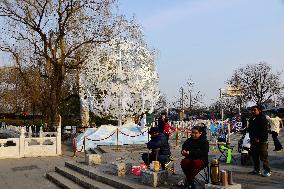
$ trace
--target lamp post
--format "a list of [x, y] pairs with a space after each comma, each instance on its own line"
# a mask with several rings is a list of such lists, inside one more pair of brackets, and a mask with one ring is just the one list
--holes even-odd
[[166, 115], [168, 118], [169, 111], [168, 113], [169, 110], [167, 106], [166, 111]]
[[122, 55], [120, 47], [118, 50], [119, 52], [118, 66], [117, 75], [116, 81], [117, 81], [119, 86], [118, 89], [118, 107], [119, 111], [118, 120], [118, 127], [121, 127], [122, 125], [122, 89], [121, 91], [122, 83]]
[[[223, 122], [224, 118], [224, 113], [223, 104], [221, 104], [221, 119]], [[223, 92], [221, 92], [225, 90], [221, 88], [219, 89], [220, 95], [220, 99], [223, 100]]]
[[[223, 102], [222, 102], [221, 107], [221, 120], [224, 127], [224, 121], [223, 123], [224, 119], [224, 111]], [[228, 134], [227, 139], [227, 143], [230, 144], [230, 128], [231, 130], [230, 125], [227, 126], [228, 131], [227, 136]], [[224, 95], [223, 94], [224, 89], [220, 88], [219, 90], [220, 92], [220, 96], [221, 100], [222, 100]]]
[[189, 88], [188, 87], [189, 97], [189, 106], [191, 112], [192, 104], [192, 87], [195, 83], [191, 81], [188, 81], [187, 84]]
[[180, 107], [181, 105], [180, 119], [181, 120], [183, 120], [184, 116], [184, 89], [182, 86], [180, 89], [181, 94]]
[[277, 106], [276, 97], [275, 93], [273, 94], [274, 100], [274, 106], [276, 109]]
[[118, 125], [116, 131], [116, 150], [119, 150], [119, 142], [118, 144], [119, 138], [119, 129], [122, 125], [122, 88], [121, 90], [123, 81], [122, 72], [122, 54], [118, 44], [118, 51], [119, 57], [117, 61], [118, 61], [118, 65], [116, 77], [114, 80], [118, 86], [117, 88], [118, 90], [116, 92], [118, 103]]

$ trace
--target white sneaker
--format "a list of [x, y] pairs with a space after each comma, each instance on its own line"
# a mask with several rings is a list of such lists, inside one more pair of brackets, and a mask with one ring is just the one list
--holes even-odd
[[271, 176], [271, 172], [265, 171], [262, 173], [263, 178], [264, 177], [270, 177]]

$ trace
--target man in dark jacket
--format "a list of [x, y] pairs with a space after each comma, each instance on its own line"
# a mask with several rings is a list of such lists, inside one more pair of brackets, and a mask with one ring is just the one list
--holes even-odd
[[149, 134], [151, 135], [151, 139], [147, 144], [147, 148], [153, 151], [150, 153], [146, 153], [142, 154], [142, 159], [147, 166], [149, 166], [152, 161], [158, 161], [161, 163], [162, 169], [165, 169], [165, 165], [169, 160], [170, 155], [171, 155], [170, 151], [170, 147], [168, 141], [163, 133], [160, 133], [158, 128], [156, 127], [152, 127], [151, 129], [150, 127]]
[[259, 158], [263, 163], [263, 167], [264, 171], [262, 175], [262, 176], [267, 177], [271, 175], [271, 171], [269, 166], [268, 155], [268, 122], [266, 118], [262, 113], [262, 108], [259, 106], [254, 106], [251, 111], [253, 116], [250, 118], [249, 123], [248, 129], [251, 143], [251, 154], [253, 159], [254, 165], [254, 170], [250, 173], [260, 175], [260, 163]]

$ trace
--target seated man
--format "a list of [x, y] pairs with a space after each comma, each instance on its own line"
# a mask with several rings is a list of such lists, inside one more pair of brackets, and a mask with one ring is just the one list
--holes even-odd
[[149, 166], [150, 165], [152, 161], [156, 161], [156, 160], [160, 162], [163, 170], [165, 169], [165, 165], [169, 160], [170, 155], [171, 155], [170, 151], [170, 147], [168, 141], [166, 137], [163, 133], [160, 133], [158, 128], [156, 127], [152, 127], [151, 129], [150, 127], [149, 134], [151, 135], [151, 139], [147, 144], [147, 148], [151, 150], [152, 150], [152, 152], [148, 154], [149, 153], [143, 153], [142, 155], [142, 159], [147, 166]]
[[187, 182], [184, 183], [184, 188], [195, 188], [194, 179], [197, 174], [204, 168], [208, 166], [208, 160], [209, 144], [206, 138], [206, 136], [204, 128], [200, 126], [196, 126], [192, 128], [191, 133], [191, 137], [186, 140], [182, 146], [182, 150], [181, 154], [186, 157], [181, 161], [181, 167], [183, 171], [186, 176]]

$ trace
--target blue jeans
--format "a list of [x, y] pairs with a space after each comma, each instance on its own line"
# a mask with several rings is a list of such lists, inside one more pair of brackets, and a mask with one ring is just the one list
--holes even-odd
[[283, 148], [278, 138], [278, 133], [274, 131], [271, 132], [272, 136], [274, 142], [275, 150], [279, 150], [283, 149]]

